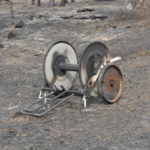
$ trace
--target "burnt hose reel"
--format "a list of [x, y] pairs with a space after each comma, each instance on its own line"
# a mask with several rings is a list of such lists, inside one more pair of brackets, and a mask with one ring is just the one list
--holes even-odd
[[111, 58], [110, 55], [108, 48], [105, 45], [100, 42], [96, 42], [92, 43], [89, 45], [87, 47], [84, 51], [80, 59], [80, 61], [78, 64], [77, 56], [74, 47], [70, 44], [66, 42], [62, 41], [61, 41], [52, 45], [50, 49], [47, 52], [44, 63], [44, 75], [46, 82], [47, 86], [52, 86], [52, 85], [57, 89], [61, 91], [61, 90], [65, 90], [66, 91], [72, 89], [73, 86], [77, 78], [79, 72], [79, 79], [83, 90], [86, 94], [86, 89], [91, 96], [102, 98], [109, 103], [113, 103], [119, 100], [120, 97], [122, 92], [123, 86], [123, 79], [122, 74], [120, 70], [117, 66], [112, 64], [115, 61], [119, 60], [120, 58], [121, 57]]
[[[39, 98], [35, 102], [31, 104], [27, 107], [22, 110], [21, 113], [38, 117], [44, 116], [61, 104], [65, 102], [68, 99], [75, 95], [84, 97], [82, 99], [85, 108], [87, 105], [87, 100], [89, 95], [96, 98], [103, 99], [109, 103], [113, 103], [119, 100], [122, 92], [123, 86], [123, 80], [122, 75], [120, 69], [115, 65], [111, 63], [121, 59], [120, 57], [111, 58], [108, 48], [100, 42], [95, 42], [90, 44], [84, 51], [78, 64], [77, 56], [75, 50], [72, 45], [64, 41], [60, 41], [52, 45], [46, 53], [43, 70], [44, 68], [45, 87], [40, 91]], [[82, 87], [82, 90], [73, 89], [73, 86], [78, 76]]]

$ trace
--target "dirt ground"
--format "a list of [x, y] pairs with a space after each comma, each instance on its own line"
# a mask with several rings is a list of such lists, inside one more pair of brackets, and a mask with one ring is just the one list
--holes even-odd
[[[47, 8], [46, 3], [39, 7], [31, 6], [25, 1], [14, 0], [14, 19], [11, 18], [9, 3], [4, 2], [0, 2], [0, 150], [77, 150], [81, 149], [86, 150], [150, 150], [150, 86], [150, 26], [148, 20], [139, 20], [134, 12], [125, 9], [122, 1], [93, 1], [69, 3], [64, 7]], [[101, 100], [95, 101], [89, 105], [87, 109], [83, 109], [81, 105], [81, 98], [75, 97], [69, 100], [46, 117], [39, 118], [28, 116], [14, 116], [16, 112], [20, 111], [26, 106], [32, 103], [38, 96], [39, 91], [43, 86], [43, 62], [46, 51], [53, 43], [60, 40], [67, 41], [74, 46], [79, 57], [89, 43], [93, 41], [101, 41], [107, 45], [111, 52], [112, 56], [122, 55], [122, 61], [117, 63], [122, 71], [124, 79], [124, 89], [120, 101], [112, 105], [108, 105]], [[14, 28], [19, 21], [24, 21], [24, 28]], [[90, 8], [91, 12], [82, 12], [82, 8]], [[11, 32], [16, 36], [8, 39], [9, 32]]]

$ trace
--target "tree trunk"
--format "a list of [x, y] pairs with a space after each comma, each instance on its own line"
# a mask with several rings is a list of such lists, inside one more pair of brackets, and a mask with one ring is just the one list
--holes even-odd
[[138, 13], [143, 17], [148, 17], [146, 18], [150, 17], [150, 0], [136, 0], [136, 2], [135, 9], [138, 11], [136, 12], [140, 12]]
[[53, 7], [54, 5], [54, 0], [49, 0], [49, 7]]
[[41, 6], [41, 0], [37, 0], [37, 6]]
[[67, 2], [67, 0], [61, 0], [61, 5], [59, 6], [65, 6], [65, 5]]

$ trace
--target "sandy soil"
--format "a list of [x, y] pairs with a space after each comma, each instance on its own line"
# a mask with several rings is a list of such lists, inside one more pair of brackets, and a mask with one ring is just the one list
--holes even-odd
[[[40, 7], [31, 6], [24, 1], [19, 3], [15, 0], [14, 7], [14, 18], [12, 19], [10, 14], [9, 5], [5, 2], [0, 3], [0, 81], [0, 149], [5, 150], [67, 150], [87, 149], [92, 150], [149, 150], [150, 144], [150, 106], [149, 99], [150, 101], [149, 86], [150, 82], [149, 78], [150, 74], [150, 27], [147, 20], [139, 20], [135, 13], [125, 9], [122, 4], [122, 1], [106, 1], [84, 2], [76, 2], [73, 4], [68, 4], [64, 7], [47, 8], [46, 4]], [[81, 105], [81, 99], [75, 97], [69, 100], [46, 117], [42, 118], [37, 118], [29, 116], [20, 116], [14, 117], [14, 114], [35, 100], [38, 96], [39, 91], [43, 86], [43, 74], [42, 70], [44, 56], [48, 48], [55, 42], [61, 40], [69, 41], [76, 49], [79, 57], [87, 45], [93, 41], [103, 41], [109, 48], [112, 56], [121, 55], [123, 58], [122, 62], [117, 62], [123, 73], [124, 79], [124, 91], [121, 100], [117, 103], [112, 105], [108, 105], [101, 100], [90, 104], [85, 111]], [[23, 21], [25, 25], [24, 28], [14, 28], [19, 21]], [[84, 8], [95, 9], [91, 12], [78, 12]], [[8, 39], [8, 33], [13, 32], [16, 36]]]

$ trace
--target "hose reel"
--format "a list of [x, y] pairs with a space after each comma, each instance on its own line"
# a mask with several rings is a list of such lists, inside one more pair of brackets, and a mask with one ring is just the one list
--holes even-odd
[[[67, 93], [67, 97], [71, 95], [78, 95], [83, 96], [84, 107], [86, 107], [86, 92], [91, 96], [103, 99], [109, 103], [114, 103], [120, 99], [123, 88], [123, 79], [121, 71], [117, 66], [112, 63], [121, 59], [120, 57], [111, 58], [110, 53], [107, 47], [103, 43], [99, 42], [94, 42], [88, 45], [84, 51], [82, 55], [79, 63], [78, 64], [77, 56], [75, 50], [73, 46], [67, 42], [63, 41], [59, 41], [51, 46], [47, 52], [45, 58], [43, 67], [44, 77], [46, 82], [47, 88], [42, 89], [40, 94], [40, 98], [33, 104], [23, 110], [22, 113], [37, 116], [42, 116], [46, 114], [51, 110], [58, 106], [62, 100], [53, 106], [49, 106], [51, 101], [55, 101], [58, 99], [64, 98]], [[78, 76], [82, 87], [82, 91], [73, 90], [73, 86]], [[41, 108], [39, 102], [44, 101]], [[42, 112], [36, 112], [40, 110]], [[31, 107], [35, 107], [34, 109]]]

